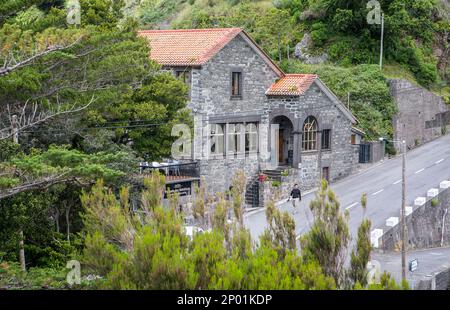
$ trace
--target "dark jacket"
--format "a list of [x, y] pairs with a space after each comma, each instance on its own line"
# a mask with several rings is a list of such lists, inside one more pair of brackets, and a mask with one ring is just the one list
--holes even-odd
[[301, 193], [300, 189], [296, 188], [294, 188], [291, 192], [290, 196], [293, 198], [299, 198], [301, 201]]

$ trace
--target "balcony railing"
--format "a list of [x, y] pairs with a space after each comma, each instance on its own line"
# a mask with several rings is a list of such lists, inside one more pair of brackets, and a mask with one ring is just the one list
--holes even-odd
[[152, 162], [154, 163], [140, 162], [140, 174], [146, 174], [151, 173], [156, 170], [159, 171], [166, 176], [166, 183], [170, 183], [192, 179], [197, 179], [200, 177], [199, 164], [198, 162], [171, 163], [167, 162], [168, 163], [162, 162], [163, 163]]

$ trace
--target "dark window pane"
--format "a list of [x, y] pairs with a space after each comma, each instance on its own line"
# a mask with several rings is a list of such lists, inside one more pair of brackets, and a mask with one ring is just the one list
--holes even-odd
[[241, 96], [241, 72], [232, 72], [232, 96]]
[[332, 132], [328, 129], [322, 131], [322, 149], [330, 149], [331, 141], [331, 136], [330, 132]]
[[188, 87], [188, 98], [190, 95], [191, 77], [191, 72], [190, 70], [186, 70], [180, 71], [182, 70], [176, 70], [175, 73], [176, 77], [186, 84]]

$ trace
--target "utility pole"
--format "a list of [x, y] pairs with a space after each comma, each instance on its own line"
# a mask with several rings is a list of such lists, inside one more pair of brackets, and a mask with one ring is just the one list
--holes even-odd
[[402, 142], [403, 146], [402, 165], [402, 196], [401, 219], [401, 240], [402, 238], [401, 247], [402, 272], [402, 280], [406, 282], [406, 251], [405, 247], [406, 231], [405, 210], [406, 206], [406, 142], [404, 139]]
[[[24, 236], [23, 231], [24, 230], [20, 229], [19, 234], [19, 259], [22, 271], [26, 271], [25, 255], [24, 246]], [[19, 144], [19, 126], [18, 122], [17, 115], [13, 115], [12, 117], [11, 124], [11, 131], [14, 143]]]
[[380, 54], [380, 70], [382, 70], [382, 65], [383, 53], [383, 49], [384, 31], [384, 13], [382, 13], [381, 16], [381, 37]]
[[288, 42], [287, 45], [287, 61], [288, 71], [289, 73], [290, 65], [290, 47]]
[[288, 42], [286, 48], [287, 46], [287, 59], [289, 62], [290, 58], [290, 47]]
[[282, 60], [281, 45], [281, 35], [279, 31], [278, 34], [278, 47], [279, 59], [280, 64]]
[[382, 141], [389, 141], [395, 143], [400, 143], [403, 145], [402, 162], [402, 203], [400, 213], [400, 221], [401, 229], [400, 227], [401, 249], [401, 253], [402, 275], [402, 281], [406, 281], [406, 233], [407, 235], [406, 226], [406, 221], [405, 217], [406, 213], [406, 149], [407, 151], [406, 144], [406, 140], [387, 140], [386, 138], [380, 137], [379, 140]]
[[348, 96], [347, 100], [348, 98], [347, 103], [348, 108], [350, 111], [350, 92], [348, 92]]

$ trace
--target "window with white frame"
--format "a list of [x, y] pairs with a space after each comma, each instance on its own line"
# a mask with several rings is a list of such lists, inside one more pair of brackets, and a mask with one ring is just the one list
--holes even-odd
[[227, 152], [232, 154], [239, 153], [243, 152], [241, 145], [241, 143], [243, 136], [242, 137], [243, 124], [238, 123], [236, 124], [228, 124], [228, 130], [227, 134], [228, 140], [228, 148]]
[[317, 149], [317, 123], [316, 119], [312, 116], [308, 116], [303, 125], [302, 144], [302, 150], [305, 151], [312, 151]]
[[247, 125], [246, 123], [245, 134], [245, 151], [248, 152], [257, 152], [258, 148], [258, 137], [257, 124], [255, 123], [248, 123]]
[[210, 143], [211, 147], [210, 150], [212, 155], [223, 155], [224, 153], [224, 124], [211, 124], [210, 137]]

